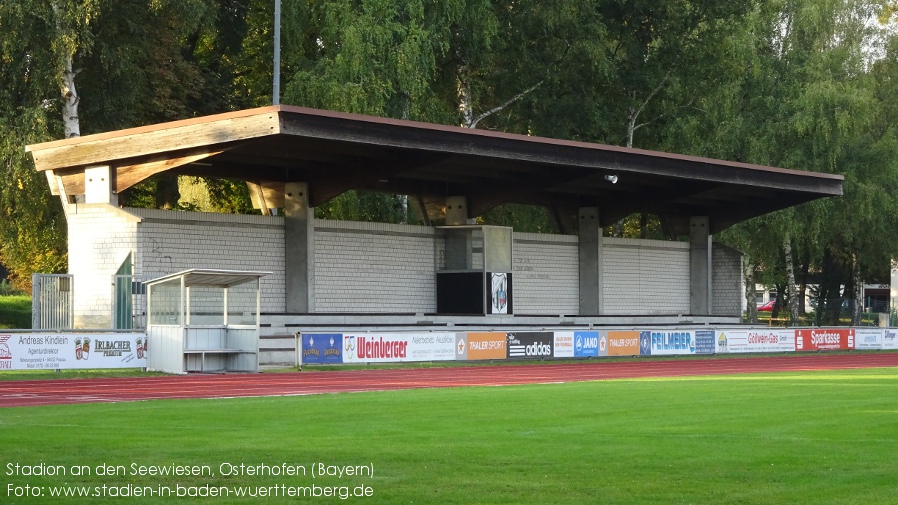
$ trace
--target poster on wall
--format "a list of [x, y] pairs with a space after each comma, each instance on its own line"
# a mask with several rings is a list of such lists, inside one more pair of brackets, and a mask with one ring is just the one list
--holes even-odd
[[338, 364], [343, 362], [342, 351], [343, 335], [336, 333], [331, 333], [327, 334], [301, 334], [302, 346], [302, 363], [307, 364]]
[[141, 333], [78, 334], [74, 333], [55, 334], [35, 333], [0, 334], [0, 370], [106, 369], [111, 368], [142, 368], [147, 366], [146, 353], [149, 352], [146, 346], [146, 336]]
[[854, 329], [838, 328], [818, 328], [814, 329], [804, 329], [796, 330], [795, 343], [795, 351], [844, 350], [849, 350], [854, 349], [855, 343], [855, 336]]
[[757, 353], [780, 352], [795, 352], [795, 330], [761, 329], [753, 329], [751, 330], [720, 330], [716, 332], [716, 353]]
[[401, 334], [343, 333], [343, 363], [424, 361], [435, 361], [454, 360], [456, 355], [456, 333], [426, 333]]
[[490, 273], [490, 289], [489, 296], [490, 314], [509, 314], [510, 302], [510, 274], [506, 273]]
[[883, 342], [884, 330], [880, 328], [857, 328], [855, 331], [855, 349], [862, 350], [878, 350], [883, 349]]

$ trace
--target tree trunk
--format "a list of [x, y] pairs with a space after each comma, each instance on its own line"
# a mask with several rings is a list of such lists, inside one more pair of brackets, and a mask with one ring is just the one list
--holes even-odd
[[462, 121], [462, 126], [466, 128], [474, 128], [473, 103], [473, 98], [468, 79], [468, 66], [459, 64], [456, 69], [458, 106]]
[[864, 306], [863, 299], [863, 292], [864, 294], [863, 283], [860, 273], [860, 269], [858, 260], [857, 253], [852, 253], [852, 284], [854, 284], [854, 296], [850, 304], [849, 304], [852, 309], [852, 326], [860, 326], [862, 322], [863, 310]]
[[[73, 70], [73, 54], [66, 54], [63, 61], [63, 68], [60, 69], [60, 89], [63, 102], [63, 112], [64, 134], [64, 138], [72, 138], [80, 136], [80, 127], [78, 109], [80, 98], [77, 92], [75, 84], [75, 78], [78, 72], [77, 70]], [[57, 35], [61, 38], [64, 34], [62, 7], [55, 0], [51, 5], [54, 13]]]
[[750, 324], [757, 324], [757, 305], [754, 276], [754, 264], [750, 256], [744, 256], [743, 269], [745, 289], [746, 306], [746, 322]]
[[795, 324], [798, 320], [798, 299], [796, 287], [793, 258], [791, 242], [791, 234], [787, 230], [783, 240], [784, 263], [785, 261], [787, 280], [786, 291], [784, 301], [788, 303], [787, 312], [790, 324]]

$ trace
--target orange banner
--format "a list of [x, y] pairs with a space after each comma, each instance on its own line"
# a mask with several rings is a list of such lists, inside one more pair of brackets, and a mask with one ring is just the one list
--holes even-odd
[[609, 331], [607, 335], [607, 356], [632, 356], [640, 354], [639, 343], [639, 331]]
[[506, 359], [507, 334], [503, 332], [469, 332], [467, 335], [467, 360], [474, 360]]

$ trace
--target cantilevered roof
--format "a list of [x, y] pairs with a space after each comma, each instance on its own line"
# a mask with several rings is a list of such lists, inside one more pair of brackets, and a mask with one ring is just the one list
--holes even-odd
[[273, 274], [272, 272], [252, 271], [244, 271], [213, 269], [189, 269], [146, 281], [145, 285], [153, 285], [183, 278], [185, 286], [230, 287], [257, 280], [264, 276]]
[[475, 217], [502, 203], [546, 205], [560, 213], [574, 213], [578, 207], [598, 207], [603, 226], [635, 212], [653, 213], [666, 218], [682, 231], [690, 216], [710, 216], [712, 232], [717, 232], [739, 221], [822, 197], [842, 195], [843, 176], [769, 167], [636, 149], [422, 123], [287, 106], [271, 106], [27, 146], [38, 170], [47, 172], [53, 194], [84, 194], [84, 168], [106, 164], [116, 168], [118, 192], [158, 172], [237, 179], [259, 184], [269, 207], [282, 207], [284, 182], [308, 182], [311, 204], [317, 206], [350, 189], [367, 190], [411, 195], [421, 202], [437, 201], [448, 196], [467, 196], [469, 217]]

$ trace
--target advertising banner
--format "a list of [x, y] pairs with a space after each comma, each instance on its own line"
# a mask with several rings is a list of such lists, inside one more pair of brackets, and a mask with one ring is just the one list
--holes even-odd
[[643, 354], [643, 347], [645, 338], [644, 334], [648, 334], [648, 343], [651, 355], [689, 355], [696, 354], [696, 346], [694, 330], [651, 330], [640, 333], [640, 353]]
[[883, 332], [883, 342], [882, 349], [898, 349], [898, 330], [894, 329], [885, 329]]
[[855, 331], [855, 349], [876, 350], [883, 349], [883, 344], [884, 330], [880, 328], [857, 328]]
[[146, 367], [146, 336], [141, 333], [78, 334], [74, 333], [55, 334], [41, 333], [0, 334], [0, 370], [81, 369], [122, 368]]
[[633, 356], [640, 355], [640, 333], [636, 331], [610, 331], [607, 333], [606, 352], [602, 355], [611, 356]]
[[343, 362], [342, 352], [343, 334], [332, 333], [330, 334], [301, 334], [302, 346], [302, 363], [307, 364], [339, 364]]
[[[464, 334], [459, 334], [459, 341], [464, 348], [464, 357], [457, 357], [457, 359], [480, 360], [506, 359], [507, 353], [507, 334], [504, 332], [471, 332]], [[464, 340], [464, 335], [466, 335], [467, 339], [466, 346]]]
[[651, 355], [651, 331], [639, 331], [639, 354], [644, 356]]
[[510, 306], [510, 273], [490, 273], [490, 290], [488, 298], [490, 308], [489, 311], [490, 314], [508, 314]]
[[553, 348], [554, 357], [558, 358], [573, 357], [575, 356], [574, 342], [574, 332], [565, 331], [561, 332], [554, 332], [554, 350]]
[[795, 345], [795, 350], [800, 351], [839, 350], [847, 350], [854, 349], [855, 341], [854, 329], [840, 328], [819, 328], [815, 329], [804, 329], [796, 330]]
[[778, 352], [795, 352], [795, 330], [761, 329], [751, 330], [732, 330], [716, 331], [716, 353], [755, 353]]
[[714, 330], [696, 330], [694, 334], [695, 336], [695, 354], [715, 354], [715, 334]]
[[516, 359], [527, 358], [553, 358], [554, 332], [509, 332], [507, 335], [507, 357]]
[[599, 332], [591, 331], [586, 331], [582, 332], [574, 332], [574, 357], [598, 357], [600, 354], [600, 343]]
[[454, 360], [456, 355], [456, 338], [455, 333], [435, 333], [401, 334], [373, 334], [367, 333], [343, 334], [343, 363], [425, 361], [431, 361]]

